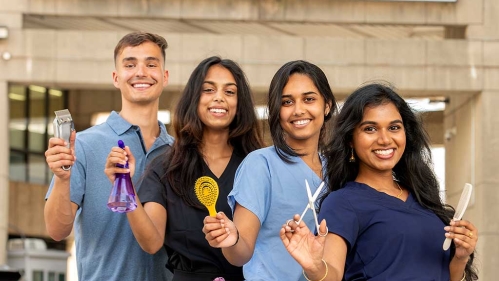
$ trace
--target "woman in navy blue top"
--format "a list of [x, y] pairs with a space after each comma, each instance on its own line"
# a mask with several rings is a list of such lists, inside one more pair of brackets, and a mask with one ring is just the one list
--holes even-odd
[[[329, 232], [324, 236], [314, 236], [303, 222], [298, 225], [292, 222], [284, 225], [280, 232], [282, 240], [289, 253], [302, 265], [307, 280], [457, 280], [477, 280], [477, 273], [473, 266], [474, 252], [478, 235], [476, 226], [465, 220], [450, 223], [454, 210], [440, 201], [438, 183], [431, 166], [430, 147], [428, 138], [420, 120], [403, 99], [388, 86], [379, 84], [369, 84], [357, 90], [349, 96], [336, 120], [333, 138], [327, 147], [325, 154], [327, 165], [328, 192], [321, 198], [319, 218], [321, 222], [319, 233]], [[453, 240], [451, 251], [444, 251], [441, 246], [446, 237]], [[299, 221], [299, 215], [295, 215], [294, 220]]]

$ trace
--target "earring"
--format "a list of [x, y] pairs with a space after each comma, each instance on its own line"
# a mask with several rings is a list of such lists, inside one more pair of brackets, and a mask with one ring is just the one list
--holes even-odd
[[353, 146], [351, 149], [351, 155], [349, 159], [349, 162], [352, 163], [356, 162], [356, 159], [354, 155]]

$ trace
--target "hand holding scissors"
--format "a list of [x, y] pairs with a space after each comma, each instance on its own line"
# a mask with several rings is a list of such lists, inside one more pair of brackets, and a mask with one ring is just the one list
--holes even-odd
[[315, 206], [315, 202], [320, 193], [324, 186], [324, 182], [321, 183], [315, 192], [313, 196], [312, 195], [309, 185], [307, 180], [305, 180], [306, 187], [308, 199], [308, 203], [299, 220], [297, 223], [299, 225], [308, 209], [311, 209], [313, 213], [315, 220], [316, 228], [319, 236], [323, 236], [327, 235], [328, 231], [327, 226], [326, 227], [326, 232], [323, 234], [320, 233], [318, 220], [317, 217]]

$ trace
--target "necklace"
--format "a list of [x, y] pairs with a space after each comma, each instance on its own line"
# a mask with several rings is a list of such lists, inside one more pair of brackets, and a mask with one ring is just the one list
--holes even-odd
[[395, 197], [401, 199], [400, 196], [402, 195], [403, 191], [398, 183], [398, 182], [395, 181], [399, 190], [400, 190], [400, 193]]

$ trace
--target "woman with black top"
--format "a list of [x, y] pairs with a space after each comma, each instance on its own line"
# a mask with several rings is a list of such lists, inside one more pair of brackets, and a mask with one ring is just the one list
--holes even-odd
[[[263, 145], [249, 85], [243, 72], [235, 62], [217, 57], [211, 57], [202, 61], [195, 69], [189, 79], [175, 111], [173, 123], [176, 139], [174, 145], [161, 157], [156, 158], [145, 173], [140, 185], [138, 195], [140, 202], [136, 210], [127, 214], [130, 225], [137, 240], [142, 248], [151, 254], [157, 252], [164, 244], [169, 254], [168, 266], [175, 272], [173, 280], [208, 281], [221, 277], [231, 281], [244, 280], [242, 269], [228, 263], [219, 249], [211, 247], [206, 240], [202, 231], [204, 219], [208, 212], [195, 196], [194, 187], [196, 180], [202, 177], [210, 177], [218, 184], [219, 192], [215, 210], [231, 214], [226, 198], [232, 188], [236, 169], [247, 154]], [[117, 149], [109, 157], [116, 157], [115, 163], [128, 157], [131, 162], [132, 157]]]

